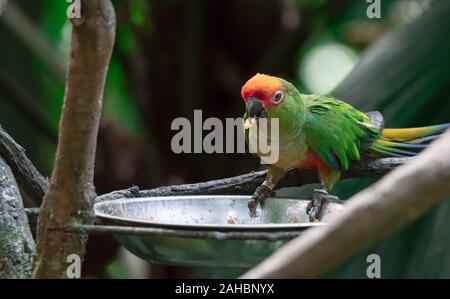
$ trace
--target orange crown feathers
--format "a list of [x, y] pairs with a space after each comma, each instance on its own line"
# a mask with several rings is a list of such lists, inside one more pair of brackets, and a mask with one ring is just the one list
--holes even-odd
[[279, 79], [276, 77], [258, 73], [247, 81], [243, 87], [242, 86], [241, 95], [245, 101], [248, 97], [254, 96], [259, 98], [264, 101], [268, 101], [277, 90], [284, 89]]

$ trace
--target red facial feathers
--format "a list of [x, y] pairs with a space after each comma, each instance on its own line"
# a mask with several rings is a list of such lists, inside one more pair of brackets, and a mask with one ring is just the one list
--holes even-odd
[[275, 93], [279, 90], [284, 90], [283, 86], [278, 78], [271, 76], [258, 73], [254, 76], [248, 80], [242, 88], [241, 93], [243, 100], [246, 101], [250, 97], [255, 97], [259, 99], [263, 102], [266, 107], [273, 105], [272, 100]]

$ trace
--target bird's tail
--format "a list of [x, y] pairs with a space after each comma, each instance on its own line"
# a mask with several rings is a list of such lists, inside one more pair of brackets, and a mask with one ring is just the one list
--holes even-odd
[[415, 156], [432, 141], [440, 136], [446, 129], [450, 127], [450, 123], [443, 124], [424, 127], [396, 129], [384, 129], [379, 139], [378, 139], [372, 144], [371, 149], [373, 153], [378, 156], [405, 157]]

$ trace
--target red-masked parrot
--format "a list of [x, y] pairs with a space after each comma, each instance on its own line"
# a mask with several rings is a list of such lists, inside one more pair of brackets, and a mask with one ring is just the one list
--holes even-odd
[[278, 118], [279, 136], [279, 157], [276, 162], [268, 165], [268, 171], [266, 179], [255, 191], [249, 204], [250, 214], [255, 217], [258, 203], [263, 204], [266, 198], [274, 195], [273, 190], [289, 169], [316, 169], [322, 186], [314, 190], [313, 199], [306, 210], [311, 221], [317, 221], [324, 200], [331, 198], [328, 194], [339, 179], [342, 171], [347, 170], [350, 162], [359, 160], [364, 156], [384, 156], [399, 157], [414, 156], [422, 148], [426, 147], [426, 143], [436, 138], [449, 127], [450, 123], [419, 128], [385, 129], [382, 115], [378, 111], [365, 113], [359, 111], [350, 105], [327, 95], [311, 95], [301, 94], [294, 85], [287, 81], [277, 77], [261, 74], [257, 74], [246, 82], [242, 88], [241, 94], [246, 106], [245, 123], [245, 130], [258, 125], [260, 119], [265, 118], [270, 128], [271, 119]]

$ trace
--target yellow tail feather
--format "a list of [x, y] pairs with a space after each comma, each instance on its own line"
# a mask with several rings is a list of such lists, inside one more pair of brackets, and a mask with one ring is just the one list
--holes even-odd
[[439, 125], [424, 127], [409, 128], [395, 129], [384, 129], [381, 136], [380, 140], [390, 141], [403, 142], [407, 142], [419, 138], [435, 134], [440, 133], [446, 129], [450, 124], [442, 124], [444, 125]]
[[419, 153], [421, 149], [425, 148], [429, 142], [439, 137], [442, 132], [449, 128], [450, 124], [440, 124], [442, 125], [437, 125], [425, 127], [395, 129], [384, 129], [379, 139], [374, 142], [371, 147], [372, 153], [377, 156], [382, 155], [382, 156], [401, 157], [415, 156]]
[[384, 129], [382, 133], [381, 139], [383, 140], [390, 141], [396, 141], [403, 142], [420, 137], [421, 136], [426, 135], [427, 129], [428, 128], [405, 128], [403, 129]]

